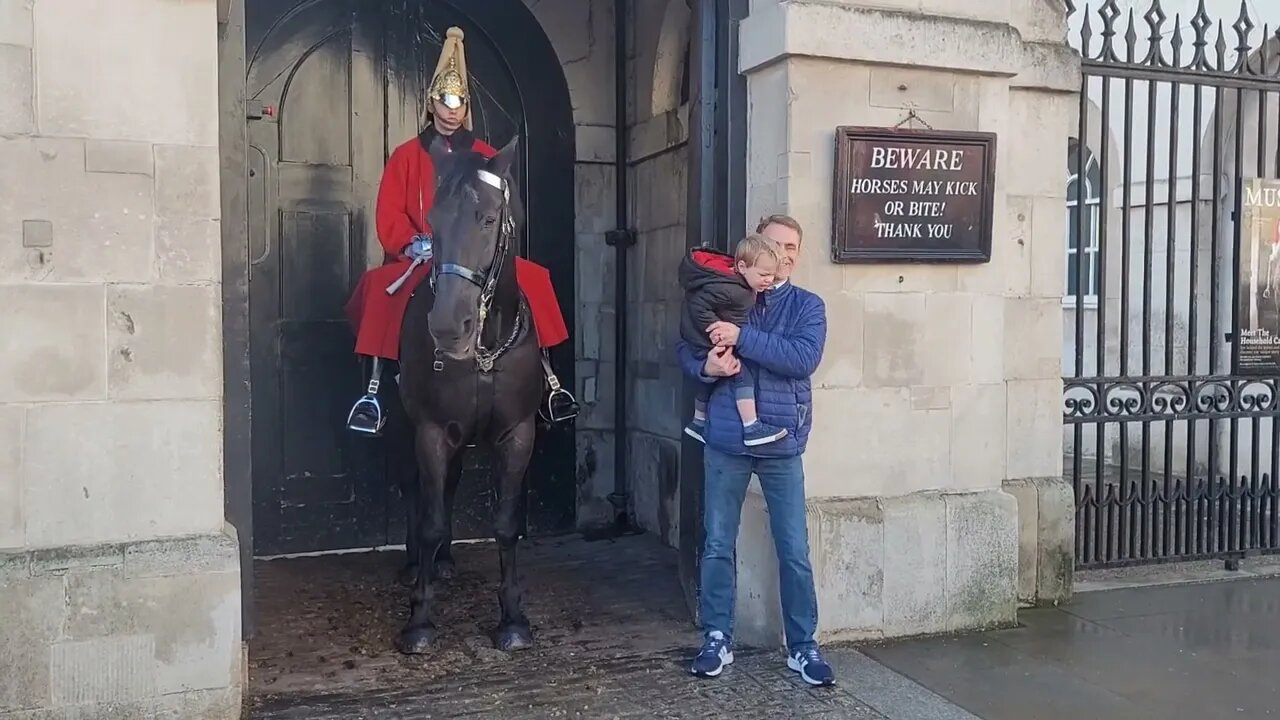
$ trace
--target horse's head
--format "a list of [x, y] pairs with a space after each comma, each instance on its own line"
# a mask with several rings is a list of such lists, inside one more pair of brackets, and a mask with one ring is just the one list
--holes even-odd
[[437, 185], [434, 203], [428, 218], [434, 234], [432, 270], [435, 298], [429, 317], [430, 334], [439, 353], [454, 360], [465, 360], [474, 356], [477, 337], [499, 288], [504, 269], [512, 266], [517, 249], [515, 233], [519, 207], [512, 171], [517, 152], [517, 139], [513, 140], [490, 160], [475, 152], [450, 152], [442, 138], [436, 137], [428, 148], [436, 169]]

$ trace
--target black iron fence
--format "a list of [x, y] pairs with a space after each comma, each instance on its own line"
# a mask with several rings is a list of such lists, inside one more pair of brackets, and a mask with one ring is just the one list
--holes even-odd
[[1167, 14], [1159, 0], [1077, 6], [1067, 0], [1072, 43], [1081, 52], [1083, 76], [1078, 118], [1068, 142], [1064, 354], [1064, 472], [1076, 488], [1076, 565], [1081, 568], [1204, 558], [1236, 559], [1249, 552], [1280, 551], [1280, 400], [1280, 181], [1280, 42], [1280, 31], [1252, 16], [1247, 2], [1235, 18], [1212, 18], [1201, 1], [1192, 15]]

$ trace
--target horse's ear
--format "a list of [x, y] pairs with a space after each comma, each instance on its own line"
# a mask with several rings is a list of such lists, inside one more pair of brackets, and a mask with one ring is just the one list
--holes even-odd
[[516, 159], [518, 154], [519, 136], [514, 136], [489, 162], [489, 170], [502, 177], [507, 177], [512, 176], [512, 169], [515, 165]]

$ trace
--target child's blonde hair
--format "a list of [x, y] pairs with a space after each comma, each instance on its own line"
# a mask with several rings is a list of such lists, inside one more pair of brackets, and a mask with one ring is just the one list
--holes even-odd
[[754, 267], [764, 257], [769, 257], [775, 264], [779, 260], [777, 248], [775, 242], [769, 238], [759, 233], [753, 233], [740, 240], [735, 250], [735, 263], [742, 263], [748, 267]]

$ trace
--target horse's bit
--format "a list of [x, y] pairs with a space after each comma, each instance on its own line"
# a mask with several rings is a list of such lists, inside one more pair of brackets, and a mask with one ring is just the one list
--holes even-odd
[[[482, 338], [486, 320], [491, 309], [499, 274], [509, 252], [514, 229], [514, 221], [509, 210], [509, 189], [504, 179], [486, 170], [478, 170], [478, 176], [481, 181], [503, 192], [503, 197], [499, 233], [494, 256], [488, 268], [483, 273], [455, 263], [432, 263], [430, 282], [433, 292], [439, 274], [447, 274], [463, 278], [481, 288], [475, 343], [476, 361], [481, 371], [487, 373], [491, 371], [496, 361], [515, 344], [522, 331], [527, 307], [523, 293], [519, 293], [520, 304], [511, 333], [499, 347], [491, 351], [484, 347]], [[436, 357], [432, 369], [437, 372], [443, 371], [444, 364], [440, 357], [440, 350], [436, 349]]]

